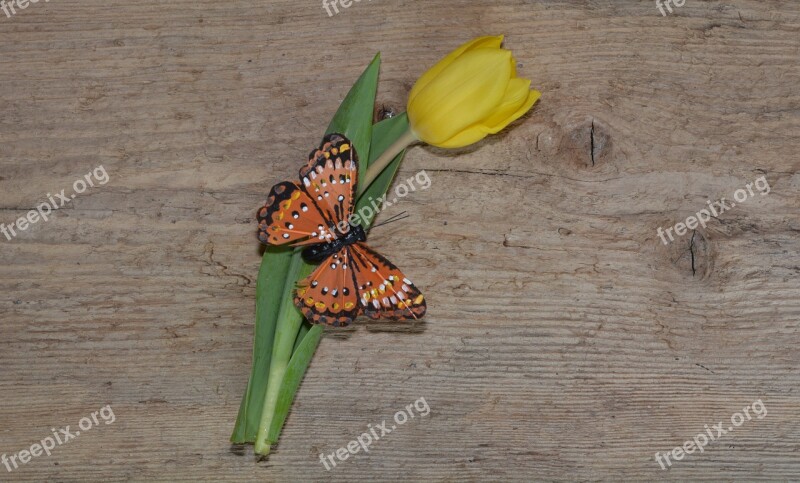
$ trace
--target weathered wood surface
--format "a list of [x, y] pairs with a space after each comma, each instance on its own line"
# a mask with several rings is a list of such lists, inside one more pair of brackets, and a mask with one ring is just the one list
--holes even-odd
[[[689, 1], [664, 18], [651, 1], [361, 1], [330, 19], [317, 1], [199, 1], [145, 2], [52, 0], [0, 18], [0, 222], [8, 224], [101, 164], [111, 178], [11, 241], [0, 238], [0, 453], [12, 454], [110, 403], [117, 418], [8, 474], [0, 465], [0, 480], [108, 481], [143, 480], [305, 481], [310, 480], [507, 480], [800, 479], [800, 326], [798, 156], [800, 149], [800, 3], [785, 1]], [[327, 331], [299, 393], [279, 446], [267, 461], [255, 463], [251, 448], [230, 447], [228, 440], [249, 371], [258, 247], [253, 213], [273, 183], [293, 176], [357, 75], [379, 49], [384, 55], [379, 100], [399, 111], [415, 78], [447, 51], [474, 35], [504, 32], [526, 75], [545, 93], [540, 104], [511, 130], [458, 154], [418, 147], [409, 152], [401, 177], [427, 169], [433, 185], [406, 198], [382, 216], [408, 211], [410, 219], [374, 230], [371, 242], [411, 275], [429, 298], [429, 315], [418, 325], [363, 323], [351, 330]], [[422, 396], [431, 406], [430, 416], [413, 420], [329, 472], [319, 463], [319, 452], [330, 453]], [[764, 175], [772, 187], [667, 247], [655, 234]], [[654, 459], [760, 398], [769, 411], [663, 472]]]

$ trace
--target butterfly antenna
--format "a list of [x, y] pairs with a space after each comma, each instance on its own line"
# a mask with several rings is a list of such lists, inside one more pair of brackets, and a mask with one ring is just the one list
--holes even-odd
[[393, 216], [377, 225], [373, 226], [373, 228], [375, 228], [381, 226], [398, 221], [408, 218], [411, 215], [408, 215], [406, 211], [405, 211]]

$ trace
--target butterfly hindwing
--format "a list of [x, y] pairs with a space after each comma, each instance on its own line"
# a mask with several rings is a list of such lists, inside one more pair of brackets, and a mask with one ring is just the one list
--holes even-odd
[[347, 220], [353, 212], [357, 185], [358, 159], [355, 149], [350, 141], [341, 134], [329, 134], [324, 138], [320, 147], [310, 153], [308, 163], [300, 169], [300, 180], [307, 193], [328, 222], [328, 226], [334, 226]]
[[426, 303], [422, 294], [415, 286], [396, 266], [362, 242], [357, 242], [350, 247], [352, 255], [353, 268], [358, 291], [359, 303], [364, 314], [374, 319], [388, 319], [392, 320], [415, 319], [423, 317], [426, 311]]
[[323, 217], [307, 193], [299, 184], [290, 182], [282, 182], [273, 187], [265, 204], [259, 211], [257, 217], [259, 225], [259, 240], [263, 243], [271, 245], [283, 245], [298, 246], [324, 242], [331, 237], [330, 230], [326, 228]]
[[358, 296], [353, 271], [352, 255], [349, 247], [344, 247], [340, 251], [323, 261], [317, 269], [308, 277], [299, 283], [295, 293], [295, 304], [300, 310], [309, 322], [316, 324], [326, 324], [338, 327], [348, 325], [359, 315]]

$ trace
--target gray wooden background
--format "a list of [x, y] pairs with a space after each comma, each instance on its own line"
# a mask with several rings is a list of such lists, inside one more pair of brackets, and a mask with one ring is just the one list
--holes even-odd
[[[655, 480], [800, 480], [800, 326], [798, 156], [800, 145], [800, 3], [793, 1], [688, 1], [663, 17], [652, 1], [361, 1], [329, 18], [319, 1], [123, 1], [51, 0], [0, 17], [0, 223], [8, 224], [101, 165], [109, 182], [88, 189], [51, 216], [8, 240], [0, 234], [0, 453], [11, 455], [110, 403], [115, 418], [9, 473], [0, 465], [0, 481], [54, 481]], [[232, 447], [228, 440], [249, 372], [258, 252], [254, 214], [272, 184], [293, 176], [355, 79], [377, 50], [383, 55], [379, 101], [399, 113], [416, 78], [444, 54], [472, 36], [501, 33], [543, 98], [533, 111], [503, 134], [457, 153], [418, 147], [409, 152], [400, 176], [427, 170], [433, 186], [408, 196], [381, 216], [408, 211], [409, 219], [374, 230], [370, 242], [408, 273], [427, 296], [430, 311], [423, 324], [359, 323], [350, 330], [328, 330], [306, 376], [278, 447], [267, 461], [256, 462], [250, 448]], [[423, 396], [431, 414], [413, 419], [329, 472], [318, 460]], [[768, 411], [663, 471], [654, 459], [760, 399]], [[666, 246], [656, 234], [765, 175], [770, 194], [754, 196]]]

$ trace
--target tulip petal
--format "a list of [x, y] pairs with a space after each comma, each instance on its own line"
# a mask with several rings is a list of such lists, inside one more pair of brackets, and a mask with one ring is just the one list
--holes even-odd
[[510, 118], [528, 101], [531, 93], [530, 86], [531, 80], [519, 78], [515, 78], [510, 80], [502, 102], [497, 107], [489, 117], [480, 123], [487, 129], [489, 133], [493, 134], [498, 132], [511, 122]]
[[435, 78], [456, 59], [466, 52], [480, 48], [499, 48], [503, 40], [503, 36], [486, 36], [476, 38], [463, 44], [446, 56], [421, 76], [415, 84], [409, 95], [409, 103], [415, 98], [417, 94]]
[[452, 138], [435, 146], [448, 149], [458, 148], [470, 145], [476, 143], [490, 134], [481, 126], [474, 126], [461, 132]]
[[408, 104], [408, 112], [412, 127], [418, 138], [430, 144], [436, 145], [451, 138], [464, 129], [488, 117], [503, 100], [510, 78], [510, 51], [498, 49], [478, 49], [464, 54], [457, 59], [432, 82], [418, 94], [417, 98]]
[[537, 90], [531, 90], [525, 102], [515, 112], [499, 125], [493, 127], [491, 132], [494, 133], [498, 132], [507, 126], [512, 122], [518, 119], [530, 110], [533, 105], [538, 101], [541, 96], [541, 92]]
[[[526, 113], [540, 97], [541, 93], [536, 90], [527, 90], [531, 81], [523, 79], [519, 79], [526, 88], [522, 98], [517, 100], [511, 99], [509, 103], [516, 103], [517, 109], [505, 112], [505, 116], [501, 119], [493, 124], [488, 124], [487, 121], [468, 128], [444, 142], [435, 145], [444, 148], [457, 148], [469, 145], [479, 141], [490, 134], [495, 134]], [[512, 93], [511, 95], [518, 95], [518, 93]]]

